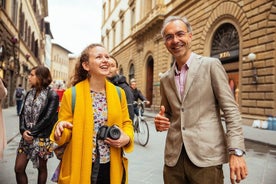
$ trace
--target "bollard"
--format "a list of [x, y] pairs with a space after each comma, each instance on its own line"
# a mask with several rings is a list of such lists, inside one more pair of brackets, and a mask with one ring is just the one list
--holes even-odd
[[268, 123], [268, 127], [267, 128], [268, 130], [272, 130], [273, 128], [273, 117], [271, 116], [269, 116], [267, 121]]
[[276, 131], [276, 116], [273, 117], [272, 126], [272, 130]]

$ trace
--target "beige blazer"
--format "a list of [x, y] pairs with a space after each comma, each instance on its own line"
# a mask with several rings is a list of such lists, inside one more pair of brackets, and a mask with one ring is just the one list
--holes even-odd
[[[165, 164], [169, 166], [173, 166], [177, 163], [183, 144], [190, 159], [194, 164], [200, 167], [207, 167], [222, 164], [228, 162], [228, 148], [237, 148], [245, 150], [241, 116], [237, 105], [231, 92], [228, 82], [228, 77], [220, 61], [214, 58], [205, 57], [195, 54], [188, 70], [183, 97], [180, 96], [176, 86], [174, 76], [175, 76], [174, 65], [170, 70], [165, 73], [161, 79], [160, 86], [161, 98], [161, 105], [165, 105], [166, 115], [170, 120], [171, 124], [167, 134], [165, 149]], [[227, 133], [225, 133], [221, 120], [220, 110], [224, 111]]]

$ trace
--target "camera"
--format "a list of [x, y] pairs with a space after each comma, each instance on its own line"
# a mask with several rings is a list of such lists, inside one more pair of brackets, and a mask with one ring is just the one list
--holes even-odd
[[113, 125], [109, 127], [105, 125], [104, 125], [100, 127], [97, 134], [97, 139], [102, 140], [107, 139], [105, 138], [110, 138], [114, 140], [120, 139], [119, 138], [121, 135], [120, 129], [115, 125]]

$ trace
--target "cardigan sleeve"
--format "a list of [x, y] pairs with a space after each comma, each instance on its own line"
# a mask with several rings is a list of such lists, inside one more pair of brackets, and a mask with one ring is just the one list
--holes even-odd
[[62, 121], [66, 121], [72, 123], [73, 121], [73, 115], [71, 107], [72, 100], [71, 99], [71, 88], [70, 88], [66, 90], [63, 95], [60, 108], [58, 115], [58, 120], [54, 126], [51, 133], [50, 138], [51, 140], [56, 142], [58, 145], [62, 145], [67, 142], [69, 142], [71, 138], [72, 132], [70, 129], [65, 128], [61, 136], [60, 140], [58, 140], [58, 141], [54, 139], [54, 133], [56, 129], [57, 124]]

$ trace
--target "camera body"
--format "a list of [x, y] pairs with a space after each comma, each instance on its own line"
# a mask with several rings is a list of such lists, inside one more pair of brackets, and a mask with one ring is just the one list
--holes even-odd
[[105, 138], [110, 138], [114, 140], [116, 140], [120, 138], [121, 134], [120, 129], [115, 125], [110, 126], [110, 127], [106, 125], [104, 125], [100, 127], [97, 134], [97, 139], [102, 140], [107, 139]]

